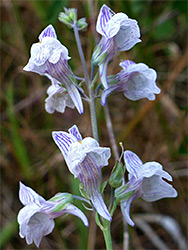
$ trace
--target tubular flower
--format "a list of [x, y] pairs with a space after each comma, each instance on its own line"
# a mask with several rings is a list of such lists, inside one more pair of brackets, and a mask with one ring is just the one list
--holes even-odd
[[112, 82], [107, 89], [104, 90], [101, 97], [101, 101], [102, 105], [106, 105], [106, 98], [114, 91], [123, 92], [125, 96], [126, 97], [131, 100], [135, 101], [143, 98], [147, 98], [150, 100], [155, 100], [155, 94], [158, 94], [162, 91], [157, 87], [156, 82], [157, 74], [155, 70], [150, 68], [146, 65], [142, 63], [137, 64], [131, 61], [127, 60], [122, 62], [121, 61], [120, 65], [123, 69], [116, 75], [111, 77], [110, 81]]
[[137, 24], [137, 21], [129, 18], [125, 13], [119, 13], [115, 14], [109, 7], [104, 4], [101, 8], [97, 21], [96, 28], [97, 31], [102, 37], [93, 54], [92, 61], [94, 65], [99, 65], [99, 69], [101, 81], [105, 88], [109, 87], [108, 86], [107, 81], [107, 66], [112, 57], [114, 56], [117, 51], [126, 51], [130, 49], [137, 43], [141, 41], [139, 38], [140, 36], [140, 30]]
[[[21, 238], [26, 238], [26, 242], [30, 245], [34, 242], [38, 248], [43, 237], [51, 233], [54, 227], [54, 218], [58, 217], [65, 213], [72, 214], [80, 218], [87, 227], [88, 225], [88, 221], [86, 217], [80, 209], [70, 203], [66, 203], [63, 209], [57, 212], [53, 212], [59, 204], [59, 202], [54, 202], [49, 200], [47, 201], [33, 190], [20, 182], [19, 198], [24, 206], [19, 212], [17, 217], [20, 228], [20, 232], [19, 233]], [[65, 195], [65, 201], [66, 199], [66, 194]], [[62, 199], [61, 202], [62, 205]]]
[[56, 132], [52, 132], [53, 139], [61, 151], [67, 164], [69, 171], [73, 174], [75, 178], [79, 178], [89, 199], [90, 199], [94, 207], [99, 214], [106, 219], [110, 221], [111, 217], [104, 202], [100, 191], [102, 174], [100, 169], [104, 166], [108, 165], [108, 159], [111, 157], [110, 148], [100, 147], [97, 141], [91, 137], [87, 137], [83, 140], [76, 125], [75, 125], [69, 129], [69, 133], [63, 132], [62, 131]]
[[83, 112], [83, 105], [80, 94], [77, 88], [76, 84], [76, 80], [70, 68], [69, 69], [68, 61], [70, 58], [68, 55], [68, 51], [66, 47], [61, 44], [57, 37], [54, 29], [52, 25], [48, 25], [42, 32], [39, 36], [39, 43], [34, 43], [31, 48], [31, 56], [28, 63], [24, 68], [25, 71], [29, 71], [37, 73], [41, 75], [45, 75], [50, 78], [54, 78], [62, 84], [64, 85], [70, 96], [79, 113], [82, 114]]
[[129, 225], [134, 226], [134, 223], [130, 217], [130, 206], [133, 200], [137, 199], [141, 197], [143, 199], [148, 202], [152, 202], [164, 198], [169, 197], [169, 198], [178, 196], [176, 190], [169, 184], [162, 179], [164, 178], [168, 180], [168, 181], [172, 181], [172, 177], [165, 171], [163, 169], [162, 165], [156, 162], [148, 162], [143, 164], [141, 160], [136, 154], [128, 150], [124, 152], [124, 159], [127, 171], [130, 172], [128, 176], [129, 180], [124, 190], [122, 187], [116, 189], [116, 198], [126, 196], [130, 191], [134, 193], [127, 199], [122, 199], [120, 203], [122, 213], [125, 219]]

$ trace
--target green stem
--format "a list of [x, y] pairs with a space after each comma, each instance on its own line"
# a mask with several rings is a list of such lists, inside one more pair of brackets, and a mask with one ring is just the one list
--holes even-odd
[[96, 117], [95, 100], [93, 91], [93, 87], [91, 83], [91, 79], [90, 79], [88, 71], [86, 62], [83, 51], [81, 44], [80, 38], [77, 25], [75, 21], [74, 26], [74, 33], [78, 49], [78, 50], [80, 57], [83, 68], [84, 75], [85, 77], [85, 81], [87, 85], [89, 95], [90, 99], [89, 105], [90, 107], [90, 112], [92, 128], [93, 136], [98, 142], [98, 136], [97, 119]]
[[103, 230], [104, 240], [105, 238], [106, 249], [109, 250], [113, 250], [112, 242], [111, 233], [110, 227], [111, 223], [112, 222], [107, 221], [105, 224], [105, 226]]

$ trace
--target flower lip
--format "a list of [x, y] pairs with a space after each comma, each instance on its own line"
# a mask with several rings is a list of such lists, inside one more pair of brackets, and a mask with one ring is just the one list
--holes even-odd
[[105, 27], [107, 23], [111, 18], [114, 14], [111, 10], [107, 5], [103, 4], [103, 5], [100, 10], [97, 21], [96, 27], [96, 31], [102, 35], [106, 35], [105, 28]]
[[60, 41], [52, 37], [44, 37], [41, 42], [42, 43], [34, 43], [31, 47], [31, 56], [30, 61], [34, 63], [36, 66], [40, 66], [44, 64], [48, 61], [53, 64], [56, 64], [60, 59], [69, 60], [70, 58], [68, 55], [68, 50], [65, 46], [60, 43]]

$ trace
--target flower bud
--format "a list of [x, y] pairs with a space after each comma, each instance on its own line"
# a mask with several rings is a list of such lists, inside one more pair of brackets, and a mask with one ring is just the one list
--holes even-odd
[[101, 47], [99, 44], [94, 51], [93, 55], [92, 56], [92, 64], [96, 66], [101, 64], [104, 60], [107, 54], [107, 53], [106, 51], [101, 53]]
[[77, 10], [74, 8], [68, 8], [70, 9], [64, 8], [64, 12], [60, 12], [59, 16], [58, 20], [59, 18], [59, 21], [65, 24], [70, 28], [73, 28], [74, 23], [77, 21]]
[[86, 21], [86, 18], [82, 18], [77, 21], [77, 26], [79, 30], [85, 31], [88, 25]]
[[117, 203], [121, 202], [122, 200], [126, 200], [128, 199], [133, 195], [134, 191], [130, 191], [126, 192], [126, 191], [129, 187], [129, 185], [125, 185], [123, 186], [122, 186], [116, 189], [115, 191], [115, 195]]
[[109, 179], [109, 183], [112, 187], [117, 188], [121, 186], [123, 177], [124, 176], [124, 172], [125, 172], [123, 168], [123, 166], [121, 162], [117, 161], [112, 171], [111, 175]]

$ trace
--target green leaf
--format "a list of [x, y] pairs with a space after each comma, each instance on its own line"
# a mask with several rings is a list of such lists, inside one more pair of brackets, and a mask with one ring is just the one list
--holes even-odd
[[117, 203], [118, 203], [125, 200], [129, 199], [134, 193], [134, 191], [129, 191], [131, 192], [124, 193], [118, 196], [119, 195], [115, 194], [116, 199]]
[[69, 201], [70, 202], [74, 201], [73, 200], [72, 194], [66, 193], [58, 193], [49, 200], [51, 201], [63, 201], [64, 199], [65, 202]]
[[79, 190], [82, 196], [87, 199], [90, 200], [87, 194], [84, 189], [82, 184], [80, 182], [79, 189]]
[[101, 192], [102, 194], [104, 190], [108, 182], [109, 181], [105, 181], [101, 186]]

